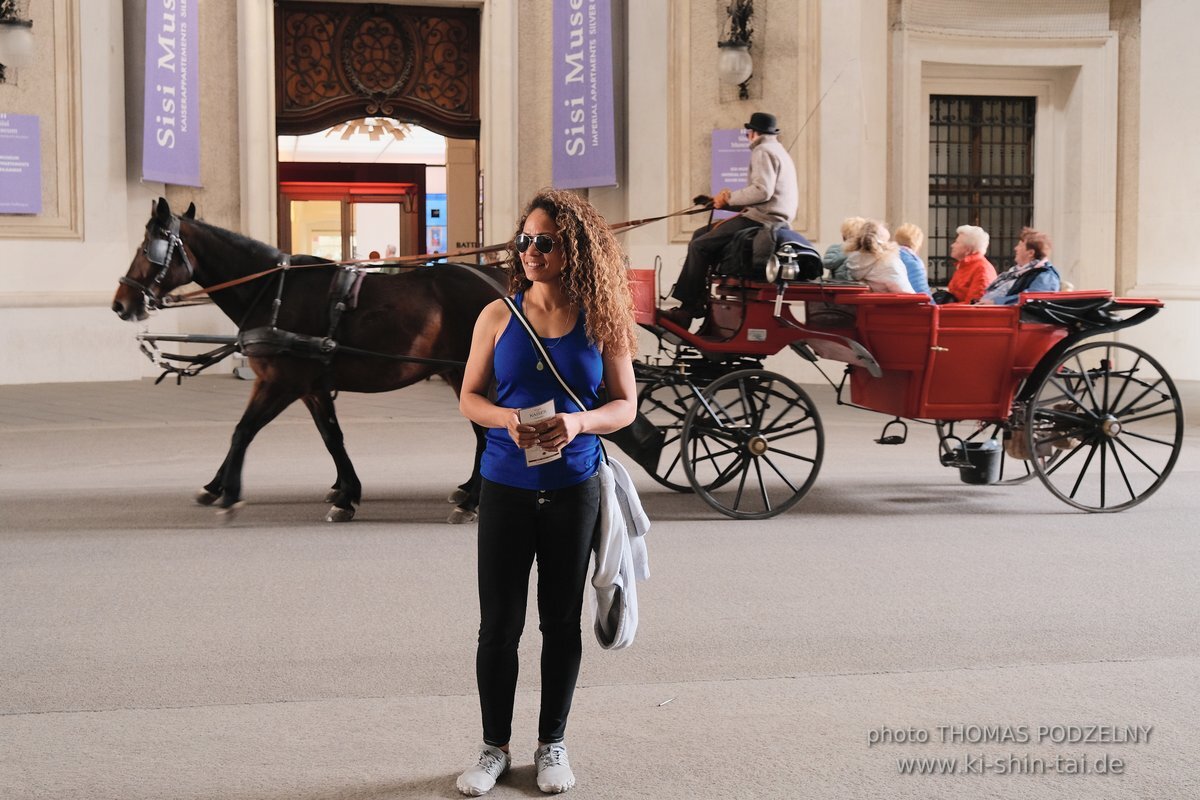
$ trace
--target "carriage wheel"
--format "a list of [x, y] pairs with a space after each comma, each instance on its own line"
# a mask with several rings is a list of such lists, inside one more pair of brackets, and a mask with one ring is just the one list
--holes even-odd
[[638, 396], [638, 411], [665, 434], [657, 470], [649, 474], [661, 485], [678, 492], [691, 492], [692, 488], [684, 471], [680, 442], [684, 419], [694, 396], [688, 385], [651, 381], [641, 386]]
[[685, 472], [694, 489], [712, 508], [734, 519], [767, 519], [790, 508], [808, 492], [817, 477], [823, 454], [824, 437], [819, 415], [810, 397], [796, 383], [780, 375], [764, 370], [743, 370], [723, 376], [704, 389], [703, 400], [695, 401], [684, 420], [681, 442]]
[[1140, 349], [1120, 343], [1095, 342], [1065, 352], [1041, 384], [1029, 404], [1025, 437], [1030, 450], [1049, 446], [1061, 452], [1051, 463], [1032, 462], [1037, 474], [1051, 492], [1072, 506], [1091, 512], [1116, 512], [1136, 505], [1159, 488], [1175, 465], [1183, 441], [1183, 412], [1177, 388], [1158, 362]]

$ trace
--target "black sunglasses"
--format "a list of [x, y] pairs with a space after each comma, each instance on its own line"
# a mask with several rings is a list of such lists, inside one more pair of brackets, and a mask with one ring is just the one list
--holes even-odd
[[549, 234], [538, 234], [533, 236], [523, 233], [517, 235], [515, 242], [516, 249], [518, 253], [525, 253], [532, 243], [540, 253], [549, 254], [553, 249], [556, 243], [554, 238]]

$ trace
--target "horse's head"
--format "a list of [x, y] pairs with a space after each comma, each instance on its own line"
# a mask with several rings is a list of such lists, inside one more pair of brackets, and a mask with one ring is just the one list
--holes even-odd
[[[194, 257], [180, 237], [180, 217], [173, 215], [165, 198], [160, 197], [157, 202], [152, 203], [152, 214], [146, 226], [146, 233], [140, 248], [135, 254], [126, 275], [120, 278], [112, 309], [123, 320], [147, 318], [147, 308], [157, 308], [166, 293], [192, 280]], [[182, 219], [193, 219], [195, 214], [195, 204], [190, 204]]]

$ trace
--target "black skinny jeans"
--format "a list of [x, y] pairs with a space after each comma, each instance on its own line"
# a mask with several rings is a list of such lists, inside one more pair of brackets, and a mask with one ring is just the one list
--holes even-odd
[[599, 477], [593, 476], [582, 483], [559, 490], [526, 490], [482, 480], [478, 522], [478, 578], [481, 616], [476, 665], [485, 744], [500, 746], [509, 743], [518, 669], [518, 647], [525, 620], [530, 569], [535, 558], [538, 565], [537, 600], [542, 637], [539, 739], [544, 742], [562, 742], [581, 660], [581, 618], [583, 593], [599, 509]]

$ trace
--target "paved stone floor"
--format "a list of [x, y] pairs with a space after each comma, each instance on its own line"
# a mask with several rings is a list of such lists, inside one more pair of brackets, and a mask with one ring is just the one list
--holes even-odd
[[[1200, 384], [1182, 386], [1190, 421], [1183, 453], [1171, 479], [1153, 499], [1123, 514], [1089, 515], [1069, 509], [1038, 485], [972, 488], [936, 463], [933, 432], [919, 426], [903, 448], [873, 445], [884, 418], [835, 405], [828, 388], [810, 387], [826, 422], [826, 459], [814, 490], [795, 509], [768, 521], [734, 522], [634, 471], [651, 517], [652, 578], [640, 588], [643, 624], [631, 650], [608, 654], [588, 640], [568, 738], [582, 798], [1183, 798], [1200, 796], [1200, 627], [1197, 623]], [[144, 382], [0, 387], [0, 798], [454, 798], [454, 776], [467, 764], [478, 736], [472, 653], [477, 618], [473, 526], [445, 526], [445, 493], [465, 477], [471, 438], [445, 385], [434, 382], [386, 395], [344, 395], [338, 409], [366, 493], [358, 520], [342, 526], [322, 523], [332, 467], [303, 409], [290, 409], [254, 442], [246, 462], [246, 509], [228, 526], [189, 498], [218, 466], [250, 385], [227, 377], [201, 377], [179, 386]], [[537, 709], [537, 630], [531, 620], [521, 648], [522, 672], [514, 730], [515, 766], [492, 796], [537, 797], [531, 764]], [[905, 775], [910, 765], [954, 775]]]

